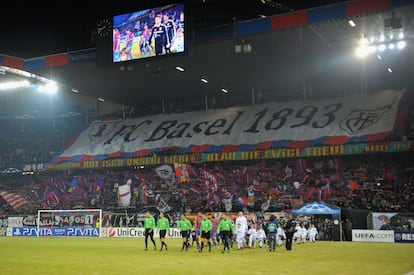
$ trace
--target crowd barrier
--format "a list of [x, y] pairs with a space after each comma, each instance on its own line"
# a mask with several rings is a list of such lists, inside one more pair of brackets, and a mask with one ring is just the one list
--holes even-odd
[[[95, 227], [24, 227], [9, 227], [0, 229], [0, 236], [21, 237], [120, 237], [139, 238], [143, 238], [145, 231], [143, 227], [103, 227], [101, 228]], [[180, 230], [177, 228], [170, 228], [167, 235], [168, 238], [181, 238]], [[159, 238], [159, 234], [158, 230], [154, 230], [154, 238]]]
[[[46, 227], [42, 228], [32, 227], [0, 227], [0, 236], [21, 237], [73, 237], [100, 237], [117, 238], [121, 237], [128, 238], [144, 238], [145, 234], [144, 233], [145, 231], [143, 227], [101, 227], [103, 228], [93, 227], [86, 228], [78, 227]], [[354, 229], [352, 232], [352, 242], [374, 242], [397, 243], [414, 243], [414, 231], [386, 230], [372, 230]], [[167, 238], [181, 238], [180, 230], [177, 228], [170, 228], [168, 232]], [[159, 238], [158, 230], [154, 230], [154, 238]]]

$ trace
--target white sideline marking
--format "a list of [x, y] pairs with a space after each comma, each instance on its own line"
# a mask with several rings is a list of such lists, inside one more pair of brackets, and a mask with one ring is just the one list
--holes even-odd
[[405, 274], [403, 275], [414, 275], [414, 271], [411, 271]]

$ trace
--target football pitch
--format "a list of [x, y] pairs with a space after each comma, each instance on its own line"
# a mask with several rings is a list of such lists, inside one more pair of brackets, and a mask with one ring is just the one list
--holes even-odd
[[[231, 252], [222, 254], [222, 245], [213, 247], [210, 254], [206, 248], [201, 254], [195, 247], [181, 253], [181, 239], [168, 239], [168, 251], [153, 250], [153, 246], [150, 241], [148, 251], [144, 251], [144, 238], [76, 238], [54, 237], [1, 237], [0, 242], [0, 274], [148, 274], [152, 275], [157, 274], [394, 274], [414, 274], [414, 244], [336, 242], [318, 241], [314, 243], [294, 244], [292, 251], [288, 251], [283, 247], [278, 247], [275, 252], [269, 252], [266, 247], [261, 248], [237, 250], [235, 245]], [[155, 240], [159, 249], [159, 240]]]

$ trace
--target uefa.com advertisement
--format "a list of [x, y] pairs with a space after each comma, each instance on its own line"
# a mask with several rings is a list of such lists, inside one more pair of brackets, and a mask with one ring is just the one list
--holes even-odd
[[414, 231], [410, 231], [388, 230], [352, 230], [352, 242], [373, 242], [404, 243], [414, 243]]
[[355, 242], [394, 242], [394, 231], [392, 230], [352, 230], [352, 241]]

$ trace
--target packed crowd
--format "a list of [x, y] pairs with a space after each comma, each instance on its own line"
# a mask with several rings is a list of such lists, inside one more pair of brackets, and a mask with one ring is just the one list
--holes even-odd
[[[136, 212], [152, 206], [163, 212], [175, 211], [188, 213], [200, 211], [260, 211], [264, 210], [279, 211], [285, 210], [309, 201], [324, 201], [345, 208], [368, 209], [373, 211], [396, 212], [407, 212], [414, 211], [413, 186], [414, 166], [409, 153], [376, 155], [359, 160], [355, 157], [318, 159], [291, 159], [247, 162], [243, 163], [213, 163], [188, 166], [192, 171], [185, 183], [159, 176], [159, 167], [146, 166], [140, 169], [91, 169], [56, 171], [24, 176], [20, 174], [3, 176], [0, 185], [0, 190], [17, 193], [26, 199], [25, 208], [11, 210], [3, 200], [3, 211], [34, 212], [38, 209], [69, 209], [98, 207], [107, 210], [126, 208]], [[171, 164], [170, 170], [174, 179], [174, 168]]]
[[72, 118], [61, 118], [56, 120], [46, 119], [31, 119], [27, 120], [11, 119], [4, 119], [0, 121], [0, 126], [2, 130], [0, 134], [0, 172], [11, 167], [22, 171], [25, 165], [47, 164], [60, 149], [83, 129], [86, 127], [85, 120], [80, 117], [74, 117]]

